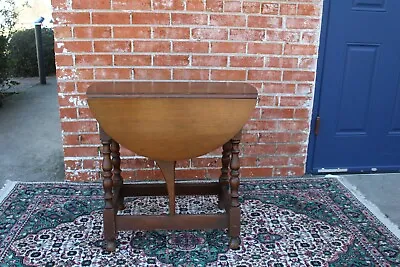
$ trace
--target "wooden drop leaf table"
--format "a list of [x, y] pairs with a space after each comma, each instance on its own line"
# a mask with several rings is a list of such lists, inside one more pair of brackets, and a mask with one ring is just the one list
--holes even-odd
[[[91, 85], [87, 90], [88, 105], [92, 113], [100, 125], [100, 137], [103, 148], [102, 172], [105, 203], [104, 212], [104, 236], [107, 251], [114, 251], [116, 247], [116, 231], [137, 230], [153, 230], [157, 229], [172, 230], [207, 229], [228, 229], [230, 238], [229, 245], [230, 249], [238, 249], [240, 244], [240, 205], [238, 200], [239, 176], [239, 146], [242, 129], [250, 117], [255, 107], [257, 98], [257, 90], [251, 85], [244, 83], [203, 82], [98, 82]], [[178, 160], [195, 158], [223, 146], [221, 175], [218, 181], [195, 183], [175, 182], [175, 167]], [[150, 184], [136, 183], [124, 184], [121, 176], [120, 161], [120, 145], [140, 155], [155, 161], [161, 170], [166, 182]], [[116, 212], [124, 208], [124, 196], [152, 196], [155, 195], [169, 195], [169, 215], [120, 215]], [[175, 195], [218, 195], [218, 206], [226, 212], [218, 214], [182, 215], [175, 213]]]

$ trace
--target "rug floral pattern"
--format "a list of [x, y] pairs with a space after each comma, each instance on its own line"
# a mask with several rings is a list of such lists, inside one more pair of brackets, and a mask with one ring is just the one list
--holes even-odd
[[[243, 243], [238, 251], [227, 250], [228, 239], [225, 230], [191, 231], [149, 231], [119, 232], [117, 252], [113, 255], [103, 250], [102, 231], [102, 188], [100, 184], [36, 183], [19, 183], [0, 206], [0, 266], [277, 266], [400, 266], [400, 241], [384, 226], [335, 179], [322, 179], [296, 179], [257, 181], [245, 181], [241, 187], [242, 225], [241, 237]], [[168, 199], [164, 197], [127, 198], [127, 207], [121, 214], [149, 214], [168, 213]], [[216, 198], [212, 196], [177, 197], [177, 212], [187, 214], [221, 212], [216, 206]]]

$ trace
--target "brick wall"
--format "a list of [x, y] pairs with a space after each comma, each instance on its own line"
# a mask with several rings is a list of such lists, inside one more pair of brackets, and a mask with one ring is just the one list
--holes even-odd
[[[91, 115], [85, 97], [86, 88], [94, 81], [120, 80], [125, 81], [135, 80], [220, 81], [247, 81], [255, 85], [259, 92], [259, 100], [250, 122], [246, 125], [242, 146], [241, 171], [242, 177], [258, 177], [304, 175], [316, 66], [322, 8], [322, 0], [227, 1], [207, 0], [52, 0], [56, 42], [55, 46], [61, 122], [63, 133], [66, 175], [66, 180], [99, 180], [100, 163], [98, 125]], [[218, 178], [220, 163], [218, 150], [200, 158], [178, 163], [177, 178]], [[125, 177], [133, 179], [149, 179], [162, 177], [153, 162], [122, 149]]]

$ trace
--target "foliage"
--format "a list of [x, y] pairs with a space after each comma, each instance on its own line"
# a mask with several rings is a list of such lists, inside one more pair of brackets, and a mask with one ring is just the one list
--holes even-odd
[[[10, 73], [15, 77], [29, 77], [38, 76], [38, 68], [35, 38], [35, 29], [25, 29], [27, 30], [16, 31], [11, 37], [9, 44], [9, 65]], [[43, 49], [46, 75], [53, 74], [55, 73], [54, 44], [54, 37], [53, 30], [48, 28], [43, 28], [42, 33]]]

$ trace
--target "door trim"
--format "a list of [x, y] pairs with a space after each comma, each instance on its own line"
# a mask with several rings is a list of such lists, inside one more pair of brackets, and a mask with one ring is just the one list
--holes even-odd
[[315, 126], [316, 118], [318, 115], [320, 107], [320, 100], [322, 91], [323, 71], [327, 41], [329, 20], [330, 12], [331, 0], [323, 0], [323, 7], [321, 27], [320, 41], [318, 54], [317, 65], [317, 70], [315, 86], [314, 93], [314, 97], [312, 115], [310, 127], [310, 131], [307, 154], [306, 169], [306, 173], [312, 173], [317, 174], [317, 172], [313, 171], [313, 167], [314, 155], [316, 143], [316, 137], [313, 130]]

